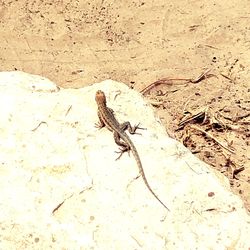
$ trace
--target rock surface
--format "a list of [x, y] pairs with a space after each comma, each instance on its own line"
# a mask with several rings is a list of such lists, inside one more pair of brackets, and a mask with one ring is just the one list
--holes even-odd
[[[59, 89], [55, 84], [44, 78], [20, 72], [1, 72], [0, 77], [0, 131], [1, 137], [0, 148], [0, 188], [1, 192], [0, 205], [0, 249], [248, 249], [250, 245], [249, 239], [250, 231], [250, 218], [246, 211], [240, 198], [230, 192], [227, 179], [196, 158], [183, 146], [168, 136], [150, 106], [140, 95], [123, 84], [109, 80], [81, 89]], [[166, 211], [148, 191], [141, 178], [137, 178], [138, 169], [132, 155], [124, 154], [119, 161], [115, 161], [117, 146], [114, 142], [112, 134], [105, 128], [98, 130], [93, 125], [98, 121], [94, 96], [99, 88], [106, 93], [108, 104], [114, 111], [119, 121], [129, 121], [133, 124], [139, 123], [147, 129], [142, 131], [142, 135], [132, 135], [131, 137], [140, 155], [148, 181], [158, 196], [170, 208], [170, 212]]]

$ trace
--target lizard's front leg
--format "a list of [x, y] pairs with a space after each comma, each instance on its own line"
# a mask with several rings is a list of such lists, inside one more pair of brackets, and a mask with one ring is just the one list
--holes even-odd
[[136, 132], [137, 129], [140, 129], [145, 130], [145, 128], [143, 128], [139, 127], [140, 123], [139, 123], [133, 127], [131, 126], [130, 122], [127, 121], [127, 122], [122, 123], [120, 126], [123, 131], [127, 130], [127, 128], [130, 134], [137, 134], [141, 135], [141, 134]]
[[95, 123], [95, 127], [100, 129], [104, 127], [105, 125], [104, 121], [102, 119], [99, 110], [98, 112], [97, 115], [98, 113], [99, 122], [97, 123]]

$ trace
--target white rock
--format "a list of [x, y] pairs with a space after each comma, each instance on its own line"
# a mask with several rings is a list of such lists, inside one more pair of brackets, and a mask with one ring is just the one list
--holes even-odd
[[[199, 160], [179, 143], [169, 138], [150, 106], [140, 95], [123, 84], [109, 80], [80, 89], [59, 89], [55, 84], [44, 78], [20, 72], [1, 72], [0, 77], [0, 182], [1, 197], [0, 202], [0, 249], [215, 249], [248, 249], [250, 245], [249, 239], [250, 231], [249, 223], [250, 219], [240, 198], [230, 192], [227, 179]], [[98, 130], [93, 126], [98, 120], [96, 112], [95, 93], [99, 88], [106, 93], [108, 104], [115, 112], [116, 116], [120, 122], [129, 120], [132, 125], [139, 123], [148, 130], [141, 130], [142, 135], [130, 135], [139, 153], [149, 182], [158, 196], [171, 209], [170, 213], [150, 194], [141, 178], [135, 179], [138, 174], [138, 169], [132, 155], [124, 154], [119, 161], [115, 161], [117, 147], [111, 133], [105, 128]], [[215, 194], [211, 197], [207, 196], [211, 192]]]

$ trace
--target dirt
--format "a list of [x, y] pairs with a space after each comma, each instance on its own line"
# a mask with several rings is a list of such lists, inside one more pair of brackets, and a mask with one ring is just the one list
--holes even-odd
[[[2, 1], [0, 6], [0, 65], [2, 71], [19, 70], [45, 76], [65, 88], [79, 88], [108, 78], [122, 82], [139, 91], [160, 79], [164, 79], [161, 84], [153, 86], [145, 95], [155, 106], [167, 130], [171, 136], [181, 141], [200, 158], [228, 177], [233, 191], [241, 196], [248, 210], [250, 211], [250, 85], [250, 60], [250, 1], [242, 0], [240, 5], [237, 0], [207, 1], [153, 1], [54, 1], [32, 1]], [[178, 79], [194, 79], [207, 70], [211, 70], [197, 83]], [[179, 124], [184, 118], [198, 115], [184, 124], [181, 128]]]

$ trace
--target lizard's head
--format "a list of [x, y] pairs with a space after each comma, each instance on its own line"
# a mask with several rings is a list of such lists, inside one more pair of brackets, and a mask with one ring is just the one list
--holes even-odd
[[95, 99], [97, 103], [98, 104], [106, 104], [106, 98], [104, 92], [100, 90], [99, 90], [96, 92]]

